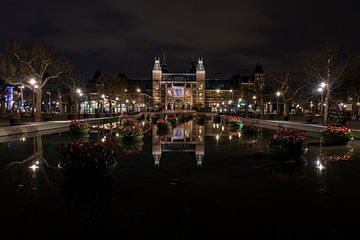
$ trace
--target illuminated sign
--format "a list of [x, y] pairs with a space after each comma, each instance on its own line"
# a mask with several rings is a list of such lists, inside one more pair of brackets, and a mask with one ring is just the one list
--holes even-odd
[[176, 97], [183, 97], [184, 95], [184, 87], [173, 87], [173, 96]]
[[173, 131], [173, 139], [184, 139], [184, 128], [174, 128]]

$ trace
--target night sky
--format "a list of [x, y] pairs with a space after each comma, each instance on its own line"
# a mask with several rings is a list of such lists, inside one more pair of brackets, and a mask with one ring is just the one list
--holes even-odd
[[243, 74], [251, 73], [256, 64], [262, 64], [266, 72], [271, 74], [287, 71], [301, 72], [304, 67], [304, 62], [312, 52], [328, 44], [335, 44], [344, 50], [354, 52], [359, 50], [360, 38], [359, 24], [360, 20], [360, 1], [341, 0], [335, 1], [282, 0], [272, 1], [267, 0], [207, 1], [186, 0], [170, 1], [103, 0], [99, 1], [79, 0], [1, 0], [0, 41], [1, 47], [15, 40], [45, 44], [61, 49], [68, 58], [70, 58], [79, 71], [90, 75], [98, 69], [113, 73], [124, 72], [128, 77], [137, 78], [150, 77], [154, 56], [161, 55], [166, 51], [166, 59], [170, 71], [187, 71], [193, 56], [203, 56], [208, 77], [225, 78], [236, 72]]

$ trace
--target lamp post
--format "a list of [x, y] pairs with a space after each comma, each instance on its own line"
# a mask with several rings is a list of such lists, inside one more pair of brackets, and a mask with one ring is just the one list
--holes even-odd
[[324, 104], [323, 95], [324, 89], [322, 86], [318, 88], [318, 91], [321, 95], [321, 105], [320, 112], [321, 110], [320, 114], [322, 125], [324, 121], [323, 111], [324, 109]]
[[126, 99], [126, 113], [128, 113], [128, 105], [129, 101], [130, 100]]
[[23, 90], [24, 86], [22, 85], [20, 86], [21, 96], [21, 112], [24, 112], [24, 105]]
[[80, 98], [83, 94], [81, 90], [81, 89], [78, 88], [76, 91], [78, 96], [78, 117], [80, 120], [80, 111], [81, 109]]
[[35, 120], [35, 100], [36, 102], [35, 96], [35, 92], [37, 88], [38, 87], [36, 83], [38, 82], [33, 78], [32, 77], [29, 81], [29, 82], [32, 87], [32, 117], [34, 122]]
[[279, 91], [276, 92], [277, 100], [277, 116], [279, 116], [279, 97], [281, 94], [281, 92]]

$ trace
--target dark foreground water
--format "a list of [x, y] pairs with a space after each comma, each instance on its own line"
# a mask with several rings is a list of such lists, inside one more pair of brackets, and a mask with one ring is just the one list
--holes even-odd
[[[13, 141], [0, 143], [0, 225], [1, 233], [22, 234], [38, 236], [48, 232], [61, 233], [77, 232], [87, 235], [102, 232], [108, 233], [115, 232], [119, 238], [126, 235], [147, 237], [151, 234], [168, 238], [178, 237], [211, 236], [218, 234], [222, 236], [233, 234], [237, 239], [246, 235], [254, 237], [260, 236], [290, 239], [317, 238], [336, 238], [340, 239], [357, 238], [359, 230], [360, 180], [360, 158], [358, 142], [352, 142], [350, 146], [339, 148], [320, 148], [318, 137], [309, 137], [309, 149], [304, 155], [303, 161], [296, 163], [291, 162], [281, 163], [271, 158], [268, 152], [267, 146], [270, 136], [270, 130], [260, 129], [257, 135], [244, 136], [236, 132], [230, 133], [225, 126], [209, 122], [203, 127], [190, 122], [185, 125], [178, 126], [168, 137], [160, 137], [156, 135], [155, 130], [148, 133], [141, 144], [118, 147], [117, 155], [119, 163], [111, 178], [89, 181], [68, 179], [56, 168], [59, 156], [57, 150], [61, 144], [69, 142], [74, 138], [65, 132], [25, 139], [21, 137]], [[101, 133], [89, 138], [100, 139], [110, 133]]]

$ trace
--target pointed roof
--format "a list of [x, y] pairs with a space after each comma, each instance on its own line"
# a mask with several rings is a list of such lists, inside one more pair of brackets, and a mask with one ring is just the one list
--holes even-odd
[[260, 65], [256, 65], [254, 70], [254, 74], [264, 74], [264, 71], [262, 66]]

